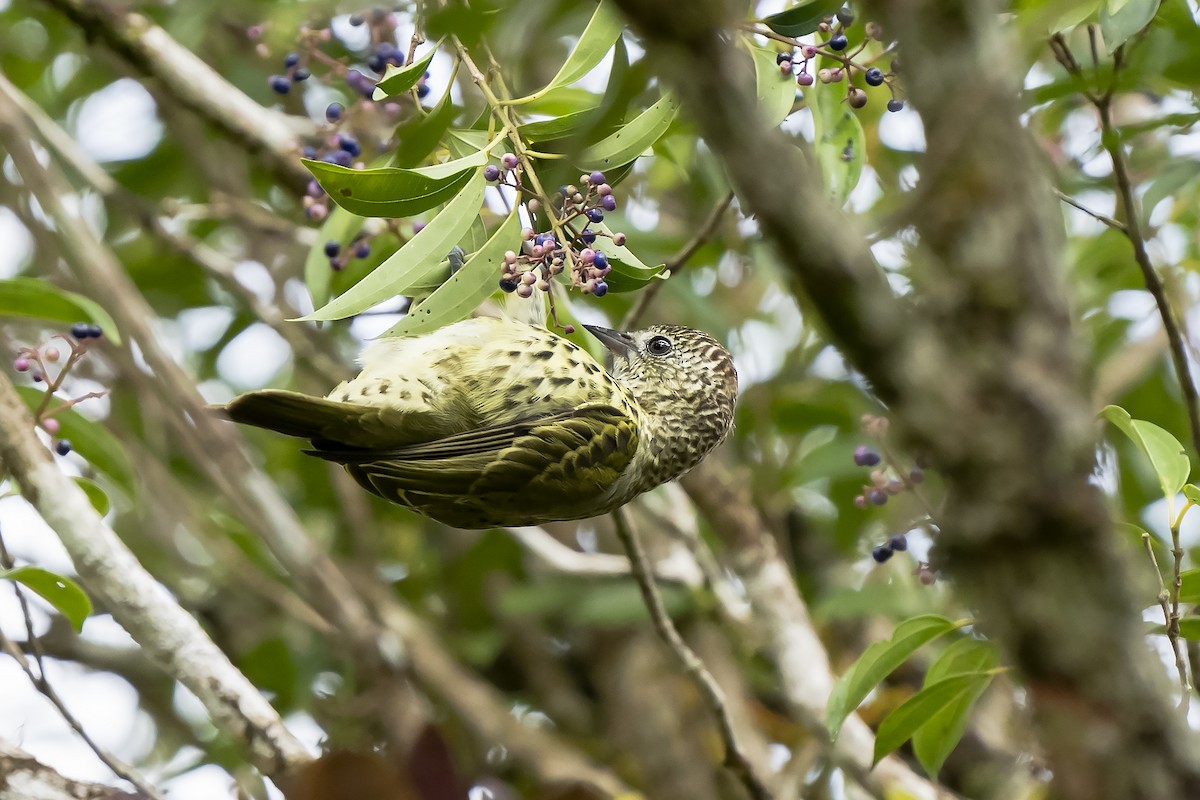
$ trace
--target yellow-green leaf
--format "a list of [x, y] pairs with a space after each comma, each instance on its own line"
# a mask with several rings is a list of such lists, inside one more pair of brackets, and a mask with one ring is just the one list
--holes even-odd
[[0, 280], [0, 316], [17, 316], [51, 320], [67, 323], [84, 321], [96, 324], [114, 344], [120, 344], [120, 337], [115, 323], [109, 314], [96, 302], [82, 295], [61, 289], [43, 279], [23, 277]]
[[1182, 489], [1190, 473], [1190, 461], [1179, 441], [1167, 431], [1149, 421], [1133, 419], [1129, 413], [1119, 406], [1109, 405], [1103, 409], [1102, 415], [1120, 429], [1146, 454], [1157, 477], [1164, 495], [1168, 499], [1175, 497]]
[[745, 42], [753, 59], [756, 82], [756, 91], [758, 103], [768, 123], [772, 126], [780, 124], [792, 110], [796, 94], [796, 84], [793, 75], [782, 73], [776, 60], [776, 51], [757, 45], [747, 38]]
[[545, 87], [530, 95], [511, 101], [514, 104], [528, 103], [545, 95], [557, 88], [569, 85], [580, 79], [601, 62], [621, 34], [624, 24], [621, 16], [613, 6], [612, 0], [602, 0], [569, 56], [559, 71]]
[[43, 598], [68, 619], [76, 631], [81, 631], [84, 622], [92, 610], [92, 605], [88, 597], [74, 580], [38, 567], [30, 566], [23, 566], [8, 570], [0, 570], [0, 577], [17, 582], [25, 586]]
[[608, 169], [618, 167], [632, 162], [650, 148], [665, 134], [678, 111], [679, 105], [676, 99], [668, 94], [612, 134], [591, 146], [579, 158], [579, 163], [587, 169]]
[[357, 170], [326, 162], [304, 159], [304, 164], [337, 205], [362, 217], [400, 218], [411, 216], [435, 207], [451, 198], [467, 183], [473, 172], [470, 168], [444, 175], [431, 175], [420, 171], [391, 167]]
[[404, 67], [397, 67], [389, 65], [385, 74], [375, 87], [373, 98], [376, 101], [407, 92], [422, 78], [437, 50], [436, 43], [425, 56]]

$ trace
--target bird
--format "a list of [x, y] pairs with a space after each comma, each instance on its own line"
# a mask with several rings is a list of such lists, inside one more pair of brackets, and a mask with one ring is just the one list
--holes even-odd
[[679, 325], [654, 325], [631, 333], [587, 324], [582, 326], [611, 352], [611, 369], [606, 369], [582, 347], [548, 329], [510, 319], [483, 316], [466, 319], [419, 336], [378, 338], [365, 346], [359, 358], [362, 371], [321, 398], [285, 390], [252, 390], [215, 409], [233, 421], [309, 440], [308, 454], [339, 464], [367, 491], [452, 527], [474, 529], [533, 525], [598, 516], [623, 506], [633, 498], [692, 469], [731, 433], [738, 390], [737, 374], [729, 350], [705, 332]]

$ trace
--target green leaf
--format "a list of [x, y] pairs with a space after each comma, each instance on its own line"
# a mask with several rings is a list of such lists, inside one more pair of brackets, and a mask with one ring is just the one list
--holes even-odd
[[[653, 280], [663, 271], [665, 264], [654, 266], [647, 266], [631, 251], [625, 246], [618, 246], [608, 236], [597, 236], [596, 241], [590, 246], [606, 255], [612, 270], [606, 279], [610, 292], [626, 292], [640, 289]], [[605, 223], [589, 223], [589, 229], [609, 234], [613, 233]]]
[[828, 701], [826, 725], [832, 738], [836, 738], [844, 721], [873, 689], [922, 645], [950, 631], [966, 625], [969, 621], [953, 622], [937, 615], [922, 615], [907, 620], [897, 626], [890, 640], [871, 645], [836, 683]]
[[754, 62], [757, 101], [769, 124], [773, 127], [780, 124], [792, 110], [796, 95], [796, 80], [789, 74], [782, 73], [776, 60], [776, 50], [758, 46], [746, 38], [746, 43]]
[[1179, 600], [1183, 603], [1200, 603], [1200, 569], [1192, 569], [1181, 572], [1181, 584], [1179, 592]]
[[601, 62], [621, 34], [624, 24], [622, 17], [613, 7], [611, 0], [602, 0], [572, 51], [559, 71], [547, 85], [533, 94], [513, 100], [511, 104], [523, 104], [539, 98], [558, 88], [571, 84], [580, 79]]
[[[932, 714], [928, 720], [915, 731], [912, 737], [913, 749], [918, 761], [930, 776], [935, 776], [964, 733], [972, 707], [990, 683], [990, 679], [950, 702], [946, 706]], [[989, 642], [968, 638], [963, 638], [951, 644], [941, 653], [928, 670], [923, 683], [927, 687], [953, 675], [986, 673], [996, 667], [997, 653]]]
[[1173, 498], [1181, 491], [1190, 473], [1190, 462], [1180, 442], [1168, 432], [1155, 424], [1142, 420], [1135, 420], [1122, 407], [1110, 405], [1103, 408], [1102, 415], [1125, 433], [1148, 457], [1166, 498]]
[[404, 167], [414, 167], [421, 163], [437, 146], [457, 116], [458, 109], [454, 106], [451, 97], [451, 89], [454, 85], [454, 74], [451, 79], [443, 96], [427, 115], [416, 115], [398, 127], [396, 131], [397, 149], [393, 157], [395, 166]]
[[[1200, 617], [1189, 616], [1181, 618], [1179, 621], [1180, 637], [1187, 640], [1194, 641], [1200, 640]], [[1158, 632], [1162, 633], [1166, 631], [1161, 625]]]
[[591, 146], [579, 158], [579, 163], [589, 169], [608, 169], [628, 164], [640, 156], [664, 135], [675, 117], [679, 107], [678, 101], [668, 94], [612, 134]]
[[778, 34], [795, 38], [815, 32], [823, 19], [835, 13], [843, 4], [843, 0], [807, 0], [779, 13], [768, 16], [761, 21]]
[[825, 84], [819, 82], [805, 90], [805, 96], [812, 110], [814, 125], [814, 145], [818, 161], [830, 198], [837, 206], [841, 206], [856, 186], [861, 175], [865, 153], [865, 135], [858, 117], [845, 101], [845, 90], [842, 82]]
[[877, 731], [873, 759], [876, 763], [886, 755], [896, 749], [911, 737], [920, 728], [933, 720], [936, 716], [974, 693], [981, 693], [994, 676], [990, 671], [954, 675], [927, 685], [893, 711], [881, 722]]
[[321, 161], [301, 159], [305, 165], [332, 199], [342, 208], [363, 217], [403, 218], [435, 207], [456, 194], [470, 179], [472, 170], [464, 170], [441, 177], [432, 177], [417, 171], [391, 167], [357, 170]]
[[68, 619], [77, 632], [81, 631], [84, 622], [92, 611], [92, 605], [88, 597], [74, 580], [37, 567], [27, 565], [8, 570], [0, 570], [0, 578], [5, 578], [22, 584], [43, 598]]
[[84, 321], [98, 325], [109, 340], [116, 344], [120, 344], [120, 337], [113, 319], [98, 303], [84, 296], [58, 288], [44, 279], [23, 277], [0, 280], [0, 316], [17, 316], [51, 320], [68, 323]]
[[424, 57], [404, 67], [397, 67], [389, 65], [385, 74], [376, 86], [373, 96], [373, 100], [378, 101], [409, 91], [424, 75], [437, 50], [438, 44], [435, 44]]
[[304, 268], [305, 283], [315, 307], [319, 307], [329, 300], [334, 273], [331, 267], [329, 258], [324, 251], [325, 242], [334, 241], [345, 247], [365, 224], [365, 218], [351, 213], [343, 208], [335, 206], [321, 227], [317, 237], [307, 255]]
[[85, 493], [94, 509], [100, 516], [106, 515], [111, 509], [111, 501], [107, 494], [100, 486], [90, 479], [83, 477], [77, 477], [73, 480]]
[[1193, 484], [1186, 484], [1183, 488], [1183, 494], [1188, 501], [1195, 505], [1200, 505], [1200, 486]]
[[1111, 52], [1148, 25], [1157, 13], [1161, 0], [1105, 0], [1099, 12], [1100, 27], [1106, 48]]
[[406, 316], [381, 336], [385, 337], [411, 335], [433, 330], [464, 318], [497, 289], [498, 279], [506, 250], [515, 249], [522, 227], [515, 208], [490, 238], [466, 263], [431, 294], [411, 308]]
[[481, 150], [465, 156], [437, 164], [413, 168], [412, 172], [431, 178], [443, 179], [461, 173], [465, 170], [485, 166], [489, 160], [488, 154]]
[[411, 292], [415, 288], [425, 288], [441, 271], [441, 261], [449, 251], [467, 232], [476, 218], [482, 199], [485, 184], [482, 170], [475, 170], [467, 183], [453, 199], [418, 233], [368, 275], [340, 296], [300, 320], [306, 321], [342, 319], [359, 313], [389, 298]]
[[[53, 417], [61, 423], [57, 436], [70, 442], [74, 452], [86, 460], [99, 472], [107, 477], [129, 497], [135, 496], [135, 473], [123, 445], [110, 431], [99, 423], [82, 416], [72, 408], [56, 412]], [[45, 395], [44, 391], [33, 387], [16, 387], [22, 398], [31, 410], [38, 409]]]
[[596, 109], [591, 108], [573, 112], [543, 120], [528, 122], [519, 126], [517, 130], [523, 140], [530, 142], [541, 142], [552, 141], [573, 136], [587, 127], [596, 118]]
[[1188, 184], [1200, 176], [1200, 161], [1190, 160], [1170, 161], [1164, 165], [1157, 178], [1152, 181], [1144, 194], [1142, 204], [1142, 213], [1145, 220], [1149, 219], [1156, 206], [1165, 199], [1173, 196]]

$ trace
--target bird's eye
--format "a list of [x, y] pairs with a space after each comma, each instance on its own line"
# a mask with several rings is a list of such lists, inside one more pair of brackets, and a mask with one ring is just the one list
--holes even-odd
[[670, 340], [663, 336], [656, 336], [648, 342], [648, 349], [651, 354], [659, 356], [665, 355], [671, 351], [672, 347]]

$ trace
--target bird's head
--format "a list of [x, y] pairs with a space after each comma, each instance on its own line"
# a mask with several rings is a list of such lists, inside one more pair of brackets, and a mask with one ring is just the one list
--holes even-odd
[[633, 332], [624, 332], [589, 325], [585, 327], [609, 349], [613, 356], [612, 375], [626, 387], [647, 413], [653, 416], [692, 420], [719, 433], [718, 443], [727, 433], [731, 424], [738, 391], [737, 376], [730, 353], [716, 340], [704, 332], [683, 326], [657, 325]]

